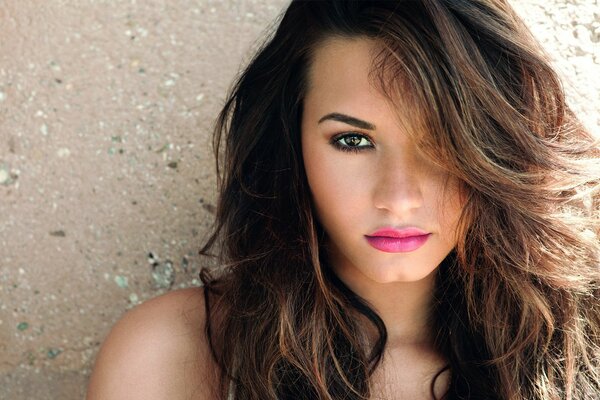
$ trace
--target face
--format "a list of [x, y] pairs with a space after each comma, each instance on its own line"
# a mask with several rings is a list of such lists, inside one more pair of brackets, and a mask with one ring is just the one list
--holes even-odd
[[[336, 39], [321, 44], [314, 55], [309, 73], [309, 87], [305, 99], [301, 126], [303, 159], [316, 216], [327, 234], [326, 249], [329, 260], [337, 275], [352, 287], [352, 283], [369, 282], [386, 283], [419, 281], [430, 275], [456, 245], [456, 229], [462, 206], [459, 194], [459, 182], [423, 156], [410, 138], [409, 115], [401, 118], [384, 96], [370, 84], [368, 76], [376, 43], [367, 39]], [[400, 228], [415, 227], [429, 234], [420, 247], [382, 250], [373, 246], [367, 238], [380, 228]]]

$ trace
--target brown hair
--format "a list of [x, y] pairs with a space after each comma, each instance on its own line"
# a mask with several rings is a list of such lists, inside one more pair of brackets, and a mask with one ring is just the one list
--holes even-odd
[[[600, 194], [600, 148], [598, 140], [585, 131], [566, 104], [560, 81], [535, 40], [505, 0], [453, 1], [292, 1], [275, 30], [236, 81], [217, 120], [213, 137], [219, 193], [214, 229], [199, 253], [217, 258], [218, 270], [203, 269], [200, 276], [206, 288], [207, 332], [215, 359], [221, 368], [221, 397], [239, 399], [369, 399], [369, 379], [381, 359], [387, 336], [384, 323], [365, 301], [354, 293], [333, 273], [321, 247], [325, 233], [312, 211], [300, 145], [300, 121], [308, 71], [315, 48], [330, 36], [375, 39], [382, 49], [373, 60], [372, 79], [392, 102], [399, 105], [400, 94], [410, 95], [424, 132], [417, 139], [424, 152], [462, 182], [467, 201], [460, 219], [458, 245], [438, 267], [432, 324], [438, 349], [448, 360], [452, 378], [445, 399], [596, 399], [600, 390]], [[375, 326], [379, 336], [373, 342], [364, 332], [364, 320]], [[207, 251], [218, 245], [217, 255]]]

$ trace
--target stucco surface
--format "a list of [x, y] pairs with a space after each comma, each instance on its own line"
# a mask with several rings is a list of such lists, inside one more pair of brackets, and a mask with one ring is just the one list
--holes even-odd
[[[214, 216], [215, 186], [210, 130], [227, 90], [242, 63], [246, 62], [267, 27], [287, 4], [286, 0], [229, 0], [225, 1], [161, 0], [3, 0], [0, 9], [0, 399], [83, 399], [86, 381], [100, 343], [114, 322], [131, 306], [172, 289], [198, 285], [197, 275], [201, 260], [197, 254], [198, 246]], [[570, 102], [591, 130], [599, 133], [600, 51], [600, 7], [596, 0], [564, 1], [512, 1], [536, 35], [542, 41], [565, 80]]]

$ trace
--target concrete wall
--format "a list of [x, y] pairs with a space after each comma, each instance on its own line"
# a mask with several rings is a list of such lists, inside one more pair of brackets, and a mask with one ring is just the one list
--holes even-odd
[[[196, 278], [201, 259], [195, 254], [214, 214], [215, 182], [209, 130], [233, 78], [262, 33], [288, 2], [284, 0], [27, 0], [0, 1], [0, 399], [82, 399], [95, 353], [110, 327], [131, 306], [169, 290], [199, 284]], [[566, 1], [514, 1], [572, 86], [568, 95], [590, 128], [598, 133], [600, 8], [595, 0]]]

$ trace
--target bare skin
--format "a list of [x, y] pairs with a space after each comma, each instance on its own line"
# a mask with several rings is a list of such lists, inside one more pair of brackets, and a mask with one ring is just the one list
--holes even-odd
[[171, 292], [148, 301], [127, 312], [111, 331], [98, 354], [87, 392], [87, 400], [168, 400], [215, 399], [213, 384], [216, 380], [216, 367], [211, 359], [203, 330], [204, 318], [204, 299], [202, 289], [190, 288]]
[[[372, 400], [432, 399], [430, 386], [433, 378], [446, 365], [445, 360], [441, 357], [427, 345], [420, 346], [416, 345], [400, 345], [393, 348], [386, 349], [383, 362], [372, 378], [372, 385], [373, 391]], [[445, 371], [435, 380], [434, 392], [436, 398], [440, 399], [447, 390], [450, 376], [449, 372]]]
[[[86, 400], [202, 400], [217, 399], [213, 385], [217, 380], [217, 367], [211, 359], [202, 327], [204, 323], [204, 299], [201, 289], [194, 288], [175, 291], [155, 298], [127, 312], [111, 331], [106, 339], [98, 356], [88, 389]], [[431, 399], [430, 384], [436, 373], [445, 366], [445, 360], [432, 350], [429, 341], [415, 340], [414, 330], [405, 330], [405, 336], [391, 335], [382, 361], [371, 380], [372, 400]], [[450, 373], [445, 372], [436, 380], [435, 395], [439, 399], [447, 389]]]
[[[94, 370], [89, 382], [86, 400], [213, 400], [218, 399], [214, 385], [217, 381], [217, 368], [211, 358], [202, 327], [204, 320], [204, 300], [201, 288], [190, 288], [171, 292], [148, 301], [127, 312], [113, 328], [104, 342], [96, 360]], [[429, 384], [436, 372], [444, 366], [443, 360], [425, 346], [396, 344], [385, 351], [384, 360], [372, 378], [372, 400], [430, 399]], [[440, 398], [447, 388], [449, 373], [444, 373], [436, 382], [436, 397]]]

